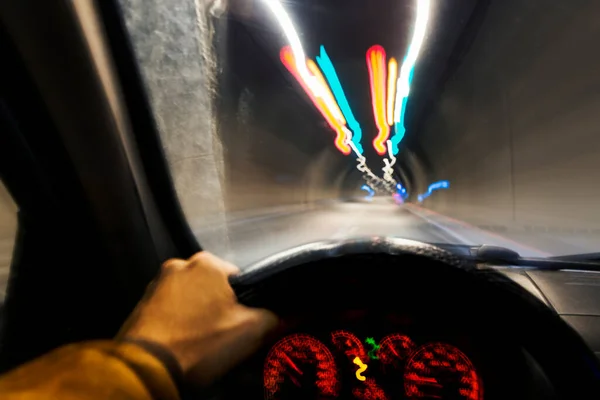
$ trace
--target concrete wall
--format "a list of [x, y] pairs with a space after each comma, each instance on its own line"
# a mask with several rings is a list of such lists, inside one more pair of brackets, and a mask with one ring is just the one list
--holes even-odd
[[479, 34], [455, 75], [450, 80], [418, 133], [421, 144], [432, 167], [428, 180], [447, 179], [451, 181], [450, 191], [436, 193], [424, 204], [434, 209], [472, 222], [539, 227], [543, 229], [569, 229], [591, 232], [600, 227], [600, 213], [596, 210], [600, 191], [597, 175], [600, 170], [600, 53], [597, 48], [600, 37], [600, 2], [583, 0], [572, 2], [502, 0], [491, 4]]

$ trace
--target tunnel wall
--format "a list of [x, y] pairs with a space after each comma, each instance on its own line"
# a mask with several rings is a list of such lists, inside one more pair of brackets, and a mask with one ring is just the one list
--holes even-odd
[[[258, 21], [265, 22], [262, 8], [249, 3], [232, 2], [226, 14], [215, 14], [213, 19], [216, 61], [218, 65], [217, 88], [218, 104], [216, 109], [218, 138], [222, 144], [224, 160], [224, 198], [228, 219], [238, 219], [272, 212], [276, 209], [311, 207], [325, 200], [337, 198], [343, 193], [343, 176], [354, 163], [353, 159], [338, 152], [334, 146], [335, 134], [298, 83], [280, 61], [279, 52], [284, 42], [278, 43], [279, 36], [268, 34], [257, 28]], [[267, 18], [269, 28], [278, 32], [274, 22]]]
[[468, 53], [425, 118], [418, 135], [431, 166], [428, 182], [447, 178], [451, 183], [451, 190], [437, 192], [424, 202], [425, 206], [471, 222], [507, 226], [530, 226], [542, 229], [578, 229], [584, 231], [600, 227], [600, 213], [595, 212], [600, 192], [597, 177], [600, 165], [600, 54], [597, 50], [600, 27], [596, 20], [600, 12], [600, 3], [592, 1], [562, 2], [505, 0], [491, 3], [481, 29]]
[[[170, 168], [174, 184], [180, 203], [192, 229], [196, 232], [202, 245], [212, 251], [225, 252], [228, 246], [227, 231], [224, 223], [226, 215], [223, 182], [223, 157], [221, 144], [217, 135], [214, 115], [215, 99], [215, 67], [210, 22], [210, 2], [197, 2], [193, 0], [120, 0], [124, 17], [138, 61]], [[216, 228], [207, 235], [198, 234], [198, 228], [209, 224]]]

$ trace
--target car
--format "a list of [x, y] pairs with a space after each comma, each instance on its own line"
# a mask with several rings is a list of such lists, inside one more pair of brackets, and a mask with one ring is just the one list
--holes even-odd
[[[600, 142], [588, 133], [596, 115], [593, 90], [598, 64], [585, 42], [594, 39], [595, 3], [580, 7], [562, 3], [394, 1], [279, 2], [275, 0], [197, 3], [191, 0], [73, 2], [21, 0], [0, 5], [0, 46], [3, 57], [0, 150], [2, 180], [18, 209], [14, 247], [0, 325], [0, 371], [7, 371], [58, 346], [76, 341], [114, 337], [168, 257], [186, 258], [204, 249], [236, 263], [243, 270], [229, 281], [241, 303], [274, 311], [282, 319], [279, 327], [258, 351], [201, 394], [184, 392], [184, 398], [319, 399], [592, 399], [600, 396], [600, 261], [597, 253], [594, 175]], [[564, 62], [574, 71], [564, 75]]]

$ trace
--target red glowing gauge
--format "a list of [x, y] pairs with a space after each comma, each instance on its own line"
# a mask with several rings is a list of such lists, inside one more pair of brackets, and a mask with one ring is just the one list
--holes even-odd
[[332, 342], [337, 349], [342, 352], [352, 361], [355, 357], [359, 357], [361, 361], [365, 363], [369, 361], [369, 357], [362, 344], [360, 340], [353, 334], [347, 331], [340, 330], [332, 333]]
[[372, 378], [367, 378], [363, 384], [356, 387], [351, 391], [355, 399], [364, 400], [388, 400], [389, 398], [386, 394], [384, 390], [379, 387]]
[[403, 362], [410, 356], [415, 348], [415, 344], [408, 336], [399, 334], [394, 334], [384, 337], [380, 343], [380, 348], [377, 354], [382, 364], [398, 367]]
[[267, 356], [264, 368], [265, 399], [277, 399], [314, 398], [327, 399], [337, 397], [340, 385], [337, 368], [333, 356], [324, 344], [311, 336], [302, 334], [294, 334], [284, 338], [274, 345]]
[[432, 343], [420, 347], [409, 360], [406, 367], [404, 379], [404, 385], [406, 394], [409, 399], [452, 399], [483, 400], [483, 390], [482, 383], [474, 367], [465, 354], [455, 347], [444, 343]]

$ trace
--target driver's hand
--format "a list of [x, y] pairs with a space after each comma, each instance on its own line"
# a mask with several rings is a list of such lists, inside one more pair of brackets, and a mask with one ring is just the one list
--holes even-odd
[[182, 367], [185, 379], [190, 383], [204, 385], [208, 384], [226, 372], [237, 363], [253, 353], [262, 343], [265, 336], [277, 323], [277, 317], [272, 313], [263, 309], [253, 309], [239, 304], [228, 281], [229, 276], [238, 272], [238, 268], [227, 262], [207, 252], [200, 252], [187, 260], [173, 259], [164, 263], [161, 274], [149, 289], [147, 294], [134, 311], [120, 333], [121, 337], [151, 341], [161, 345], [171, 351]]

